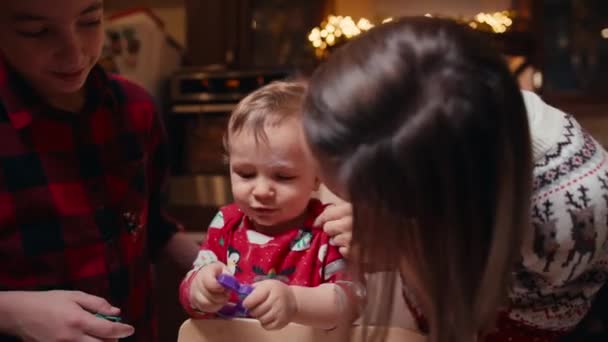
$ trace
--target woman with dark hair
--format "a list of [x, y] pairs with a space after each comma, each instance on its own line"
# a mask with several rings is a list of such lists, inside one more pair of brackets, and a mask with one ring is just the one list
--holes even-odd
[[[337, 243], [350, 253], [360, 275], [382, 268], [398, 270], [404, 284], [404, 297], [421, 328], [430, 334], [430, 341], [554, 341], [574, 327], [586, 313], [596, 292], [605, 282], [608, 259], [605, 242], [608, 195], [608, 169], [605, 150], [583, 130], [573, 118], [543, 103], [535, 94], [520, 91], [502, 57], [477, 32], [450, 21], [430, 18], [408, 18], [375, 28], [338, 50], [313, 74], [304, 106], [303, 126], [308, 143], [318, 161], [324, 181], [331, 191], [352, 203], [352, 226], [344, 223], [336, 230], [336, 214], [332, 219]], [[382, 295], [381, 302], [390, 307], [392, 290], [370, 291]], [[387, 276], [382, 289], [390, 289], [394, 281]]]

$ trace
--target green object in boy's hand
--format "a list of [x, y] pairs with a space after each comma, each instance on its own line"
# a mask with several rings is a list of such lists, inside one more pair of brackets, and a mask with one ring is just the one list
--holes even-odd
[[106, 315], [98, 313], [94, 315], [96, 316], [96, 317], [108, 320], [114, 322], [121, 322], [121, 317], [117, 316]]

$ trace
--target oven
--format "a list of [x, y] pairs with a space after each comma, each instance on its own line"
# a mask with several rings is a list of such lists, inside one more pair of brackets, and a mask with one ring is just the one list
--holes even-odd
[[187, 229], [204, 230], [219, 207], [232, 202], [228, 170], [223, 145], [223, 138], [230, 113], [241, 99], [254, 90], [273, 81], [287, 78], [291, 73], [287, 70], [214, 71], [193, 68], [181, 70], [174, 74], [169, 83], [170, 103], [168, 126], [172, 159], [172, 173], [169, 186], [169, 207], [172, 215], [185, 224]]

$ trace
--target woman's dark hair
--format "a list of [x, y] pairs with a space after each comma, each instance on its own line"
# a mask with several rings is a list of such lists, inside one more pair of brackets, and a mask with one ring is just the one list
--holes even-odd
[[[353, 250], [358, 251], [354, 258], [359, 274], [369, 273], [379, 267], [402, 270], [407, 285], [414, 293], [429, 324], [431, 341], [470, 341], [491, 327], [498, 308], [505, 301], [513, 267], [518, 258], [523, 233], [529, 224], [529, 200], [531, 191], [532, 161], [528, 123], [522, 96], [500, 54], [491, 48], [491, 44], [470, 28], [442, 19], [415, 17], [381, 25], [338, 49], [311, 77], [303, 112], [303, 123], [306, 136], [330, 188], [337, 188], [354, 206]], [[386, 277], [381, 303], [390, 311], [394, 278]]]

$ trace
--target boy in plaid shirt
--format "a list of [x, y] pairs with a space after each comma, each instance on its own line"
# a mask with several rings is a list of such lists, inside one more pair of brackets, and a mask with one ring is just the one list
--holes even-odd
[[[161, 211], [161, 193], [168, 169], [163, 128], [150, 97], [139, 87], [123, 79], [108, 75], [97, 65], [103, 42], [103, 2], [99, 0], [1, 0], [0, 5], [0, 318], [0, 341], [9, 341], [19, 338], [29, 341], [104, 341], [127, 337], [137, 341], [156, 341], [156, 331], [151, 292], [151, 259], [164, 251], [186, 268], [197, 252], [196, 245], [179, 232], [179, 227]], [[95, 317], [97, 313], [107, 315], [121, 315], [123, 323], [117, 323]]]

